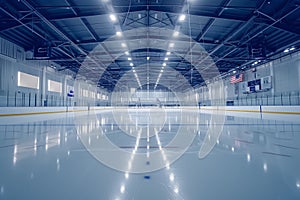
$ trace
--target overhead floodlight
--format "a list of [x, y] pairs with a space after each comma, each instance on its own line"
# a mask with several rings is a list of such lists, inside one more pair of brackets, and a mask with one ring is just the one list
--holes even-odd
[[120, 192], [123, 193], [125, 192], [125, 186], [123, 184], [120, 189]]
[[129, 55], [129, 52], [127, 51], [125, 51], [125, 55]]
[[147, 60], [150, 60], [150, 57], [148, 55]]
[[296, 49], [295, 47], [292, 47], [288, 50], [292, 51]]
[[117, 19], [115, 15], [114, 14], [110, 14], [110, 17], [111, 21], [115, 22]]
[[166, 63], [161, 64], [164, 66], [166, 66]]
[[179, 34], [178, 30], [177, 32], [176, 30], [173, 34], [174, 37], [177, 37]]
[[131, 61], [133, 59], [130, 57], [128, 57], [128, 60]]
[[175, 186], [174, 191], [177, 195], [178, 194], [179, 190], [177, 186], [176, 188]]
[[165, 57], [164, 60], [167, 61], [168, 59], [168, 57]]
[[169, 176], [170, 181], [173, 182], [174, 180], [174, 174], [172, 172]]
[[170, 47], [174, 47], [174, 43], [170, 43], [169, 45]]
[[135, 65], [132, 63], [130, 63], [130, 66], [133, 67]]
[[171, 53], [172, 52], [167, 52], [166, 55], [170, 55]]
[[179, 21], [184, 21], [186, 17], [185, 13], [184, 15], [183, 13], [181, 16], [180, 14]]
[[118, 31], [116, 33], [117, 36], [121, 36], [122, 34], [122, 32]]
[[287, 53], [291, 50], [287, 49], [286, 49], [285, 48], [284, 53]]
[[122, 48], [123, 47], [126, 47], [126, 44], [125, 43], [121, 43]]

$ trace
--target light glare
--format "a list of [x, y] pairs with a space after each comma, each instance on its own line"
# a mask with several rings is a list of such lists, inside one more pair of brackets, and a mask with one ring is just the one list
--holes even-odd
[[121, 36], [123, 34], [119, 31], [117, 31], [116, 34], [117, 36]]
[[115, 15], [111, 14], [110, 17], [111, 21], [115, 22], [117, 19]]
[[181, 16], [180, 14], [179, 21], [184, 21], [186, 17], [183, 13]]
[[174, 37], [177, 37], [179, 34], [178, 30], [177, 32], [176, 30], [173, 34]]

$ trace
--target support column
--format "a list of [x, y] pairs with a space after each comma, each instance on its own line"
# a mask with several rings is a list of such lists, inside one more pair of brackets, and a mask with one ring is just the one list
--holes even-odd
[[62, 94], [63, 102], [63, 106], [67, 106], [68, 101], [67, 103], [67, 97], [68, 99], [67, 95], [69, 91], [67, 91], [67, 77], [68, 76], [64, 75], [63, 80], [63, 87]]
[[270, 70], [270, 74], [272, 82], [271, 84], [272, 84], [271, 92], [271, 96], [274, 96], [275, 90], [274, 92], [275, 88], [274, 90], [275, 86], [275, 80], [274, 71], [274, 67], [273, 62], [270, 62], [269, 64]]
[[47, 87], [46, 89], [47, 83], [47, 76], [46, 78], [47, 67], [45, 67], [47, 66], [43, 67], [42, 71], [42, 75], [41, 79], [42, 79], [40, 87], [40, 93], [42, 96], [42, 107], [46, 106], [45, 105], [44, 103], [46, 99], [46, 91]]

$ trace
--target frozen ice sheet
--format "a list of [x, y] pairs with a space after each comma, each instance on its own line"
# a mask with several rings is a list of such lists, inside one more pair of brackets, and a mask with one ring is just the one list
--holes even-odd
[[[160, 110], [132, 110], [125, 110], [127, 118], [121, 120], [122, 113], [117, 116], [112, 111], [83, 113], [79, 116], [72, 114], [62, 114], [40, 115], [20, 117], [0, 117], [0, 199], [131, 199], [184, 199], [193, 200], [204, 199], [208, 200], [223, 199], [300, 199], [300, 120], [282, 120], [283, 115], [272, 115], [272, 119], [267, 117], [255, 117], [240, 113], [236, 115], [227, 113], [224, 124], [211, 124], [212, 115], [208, 113], [201, 113], [197, 111], [172, 109], [165, 110], [162, 116]], [[113, 169], [97, 159], [91, 152], [87, 150], [87, 144], [93, 146], [94, 150], [105, 155], [113, 155], [111, 150], [104, 146], [97, 146], [96, 142], [100, 137], [108, 139], [116, 148], [133, 155], [143, 155], [145, 159], [137, 160], [135, 156], [131, 159], [115, 160], [117, 164], [123, 165], [125, 160], [131, 167], [150, 168], [158, 161], [151, 158], [156, 151], [160, 153], [160, 148], [168, 152], [165, 159], [161, 155], [161, 161], [167, 165], [163, 169], [140, 173], [128, 173]], [[198, 153], [207, 135], [210, 126], [222, 126], [222, 132], [211, 152], [203, 159], [199, 159]], [[193, 134], [193, 139], [180, 158], [172, 163], [166, 164], [170, 154], [181, 148], [180, 144], [169, 145], [176, 136], [182, 130], [187, 134]], [[88, 135], [86, 143], [81, 139], [82, 135]], [[145, 135], [139, 138], [139, 131]], [[127, 165], [119, 168], [126, 169]]]

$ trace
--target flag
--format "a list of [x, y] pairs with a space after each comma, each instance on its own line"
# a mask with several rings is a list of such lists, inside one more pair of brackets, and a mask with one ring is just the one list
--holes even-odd
[[230, 83], [233, 83], [231, 84], [241, 82], [243, 81], [243, 74], [235, 74], [237, 75], [231, 76]]

